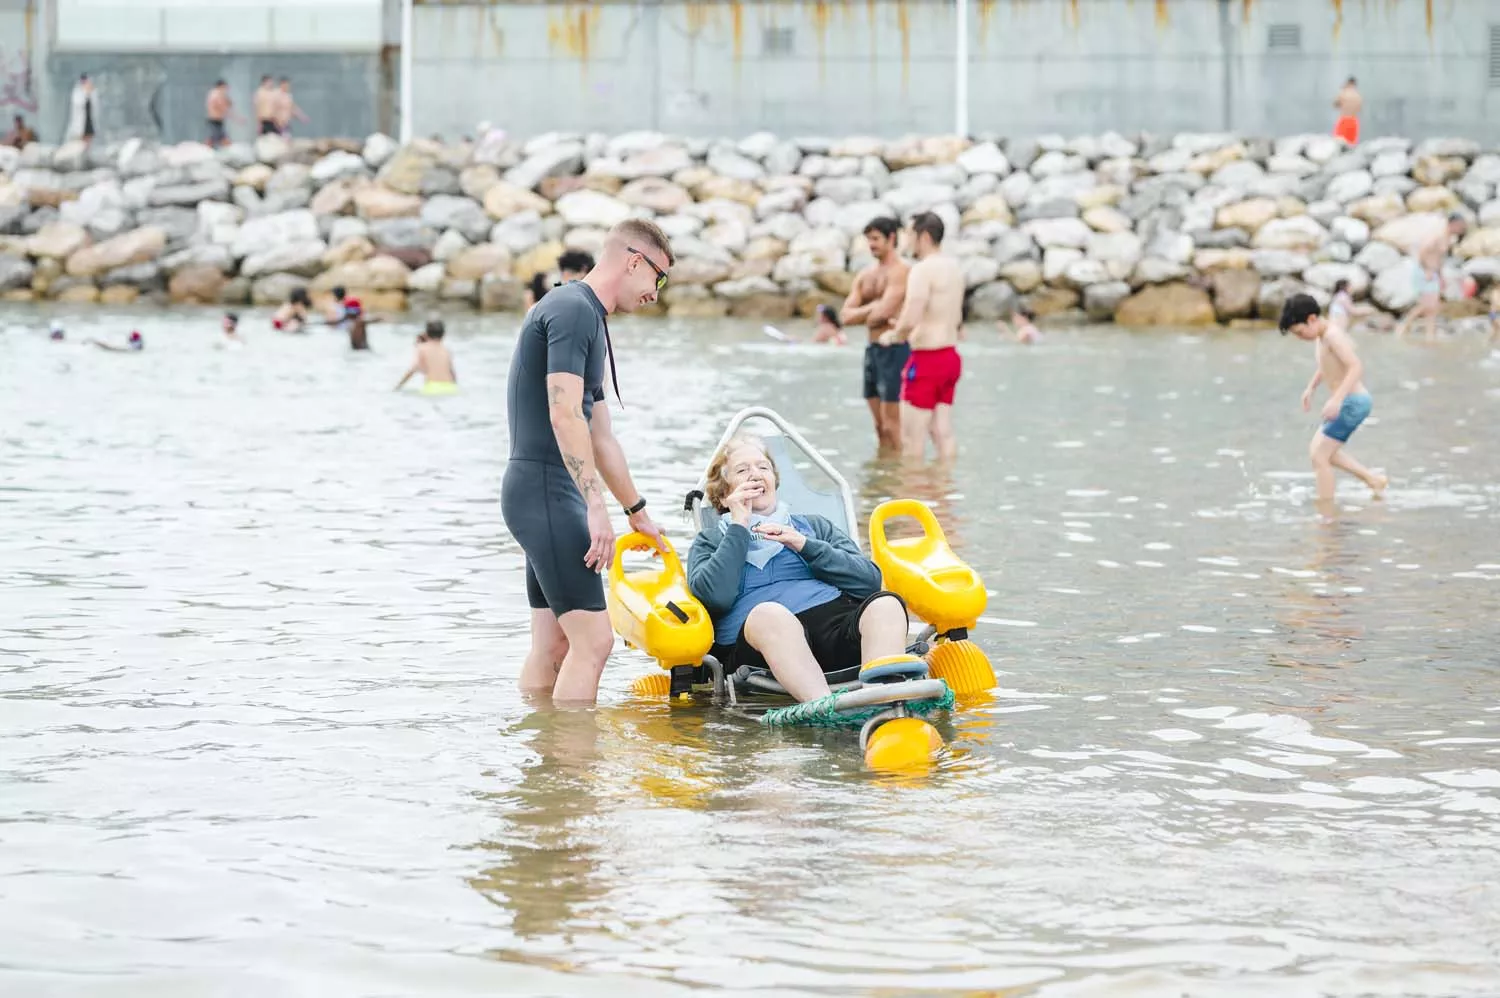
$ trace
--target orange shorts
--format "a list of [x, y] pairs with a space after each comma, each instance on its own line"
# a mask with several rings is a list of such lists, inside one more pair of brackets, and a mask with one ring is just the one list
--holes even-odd
[[1357, 144], [1359, 139], [1359, 121], [1357, 117], [1345, 116], [1338, 119], [1333, 132], [1334, 136], [1342, 139], [1351, 145]]

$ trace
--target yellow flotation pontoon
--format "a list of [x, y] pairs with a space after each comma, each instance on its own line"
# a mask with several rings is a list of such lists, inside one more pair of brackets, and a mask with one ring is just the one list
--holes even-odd
[[[987, 594], [981, 577], [954, 554], [929, 506], [911, 499], [882, 502], [871, 514], [868, 539], [869, 556], [881, 568], [885, 588], [903, 597], [913, 618], [925, 625], [903, 655], [888, 661], [854, 662], [827, 675], [833, 694], [821, 700], [772, 708], [756, 715], [762, 724], [858, 728], [867, 764], [879, 770], [902, 770], [925, 766], [944, 742], [925, 717], [950, 709], [958, 699], [993, 688], [995, 675], [983, 651], [968, 638], [986, 607]], [[690, 699], [696, 694], [710, 694], [714, 703], [738, 709], [743, 699], [788, 696], [768, 670], [743, 667], [731, 673], [709, 654], [714, 630], [706, 609], [692, 596], [678, 555], [669, 542], [658, 563], [627, 571], [623, 560], [627, 552], [651, 547], [644, 535], [630, 534], [619, 539], [608, 576], [607, 601], [612, 625], [626, 644], [654, 659], [659, 669], [637, 679], [632, 688], [640, 696]], [[771, 424], [771, 431], [761, 433], [778, 468], [778, 492], [798, 514], [819, 513], [858, 538], [853, 492], [843, 478], [786, 420], [770, 409], [755, 406], [735, 414], [721, 438], [720, 447], [754, 418]], [[707, 467], [685, 505], [695, 531], [715, 522], [716, 512], [703, 501]], [[917, 537], [888, 537], [887, 524], [908, 517], [922, 529]], [[807, 477], [814, 470], [827, 482], [819, 486]]]

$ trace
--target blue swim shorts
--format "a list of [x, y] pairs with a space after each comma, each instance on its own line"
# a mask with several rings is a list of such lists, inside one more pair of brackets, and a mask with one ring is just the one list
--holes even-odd
[[1340, 442], [1346, 442], [1356, 429], [1362, 424], [1372, 411], [1372, 399], [1370, 395], [1362, 393], [1348, 395], [1341, 405], [1339, 413], [1335, 419], [1325, 423], [1321, 429], [1322, 434]]

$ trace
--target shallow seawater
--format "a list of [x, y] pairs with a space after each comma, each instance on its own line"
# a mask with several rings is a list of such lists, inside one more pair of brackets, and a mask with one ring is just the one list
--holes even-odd
[[[1423, 346], [1362, 339], [1376, 411], [1350, 448], [1396, 483], [1379, 505], [1347, 481], [1333, 522], [1315, 516], [1305, 452], [1316, 422], [1296, 404], [1312, 363], [1310, 347], [1269, 334], [1057, 333], [1030, 349], [981, 338], [966, 346], [957, 420], [963, 455], [953, 471], [910, 474], [875, 460], [856, 347], [781, 346], [750, 323], [616, 322], [623, 407], [614, 414], [639, 484], [684, 551], [687, 527], [674, 513], [731, 413], [750, 403], [776, 407], [842, 468], [865, 511], [892, 494], [926, 498], [993, 594], [976, 637], [1002, 674], [994, 699], [956, 713], [942, 765], [922, 780], [866, 773], [850, 735], [763, 731], [731, 715], [631, 700], [628, 684], [649, 664], [620, 650], [596, 711], [537, 711], [514, 688], [528, 636], [521, 561], [500, 520], [497, 492], [507, 446], [503, 386], [516, 320], [474, 317], [451, 322], [462, 395], [434, 400], [394, 392], [415, 326], [374, 326], [372, 356], [350, 356], [336, 333], [283, 337], [248, 317], [244, 350], [218, 350], [213, 314], [77, 313], [65, 344], [47, 342], [37, 312], [0, 312], [0, 990], [7, 994], [366, 995], [979, 994], [1046, 996], [1495, 995], [1500, 985], [1500, 375], [1473, 340]], [[143, 355], [104, 354], [80, 342], [137, 325], [149, 341]]]

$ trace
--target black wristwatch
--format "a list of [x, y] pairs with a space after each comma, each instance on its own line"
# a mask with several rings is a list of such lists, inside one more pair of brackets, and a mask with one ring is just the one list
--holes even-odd
[[645, 508], [647, 504], [647, 500], [642, 496], [633, 506], [627, 507], [623, 507], [626, 515], [629, 516], [636, 514]]

